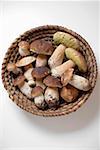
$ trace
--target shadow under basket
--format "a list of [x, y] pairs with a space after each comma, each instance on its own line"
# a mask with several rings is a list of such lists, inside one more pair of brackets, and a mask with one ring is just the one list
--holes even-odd
[[[71, 30], [68, 29], [60, 26], [52, 25], [45, 25], [47, 26], [42, 26], [34, 28], [28, 31], [27, 31], [15, 40], [8, 49], [8, 50], [3, 61], [2, 68], [2, 80], [5, 88], [9, 94], [9, 97], [20, 107], [28, 112], [29, 112], [35, 115], [43, 116], [47, 117], [48, 116], [59, 116], [71, 113], [71, 112], [76, 111], [79, 107], [83, 105], [89, 97], [92, 92], [94, 87], [96, 83], [97, 75], [97, 65], [95, 57], [93, 52], [91, 48], [87, 42], [79, 35]], [[69, 104], [63, 103], [55, 110], [49, 109], [45, 110], [41, 110], [36, 107], [33, 102], [24, 95], [18, 88], [13, 85], [13, 77], [7, 70], [7, 64], [10, 62], [15, 62], [21, 58], [18, 52], [18, 43], [23, 40], [25, 40], [29, 42], [30, 43], [35, 40], [38, 39], [43, 39], [47, 40], [52, 41], [53, 35], [53, 34], [58, 31], [60, 31], [68, 33], [72, 35], [80, 41], [80, 50], [81, 52], [84, 56], [87, 62], [88, 70], [87, 74], [85, 74], [85, 76], [89, 81], [91, 83], [92, 89], [87, 92], [83, 92], [77, 99], [75, 102]]]

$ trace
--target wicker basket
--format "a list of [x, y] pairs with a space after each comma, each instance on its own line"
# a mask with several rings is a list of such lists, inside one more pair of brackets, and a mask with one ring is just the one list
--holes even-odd
[[[2, 80], [5, 88], [9, 94], [9, 96], [18, 106], [27, 111], [33, 114], [41, 116], [58, 116], [68, 114], [74, 111], [75, 111], [86, 102], [86, 101], [92, 92], [94, 87], [96, 83], [97, 75], [97, 65], [95, 57], [91, 48], [87, 42], [79, 35], [71, 30], [68, 29], [60, 26], [48, 25], [44, 26], [42, 26], [34, 28], [26, 32], [14, 41], [8, 49], [7, 53], [6, 53], [2, 66]], [[33, 40], [38, 39], [43, 39], [50, 40], [51, 42], [53, 34], [57, 31], [61, 31], [66, 32], [72, 35], [80, 41], [80, 49], [85, 58], [87, 62], [88, 68], [88, 73], [85, 75], [89, 80], [92, 86], [92, 88], [91, 90], [87, 92], [83, 92], [79, 98], [74, 102], [67, 105], [66, 103], [62, 103], [59, 107], [58, 109], [54, 110], [48, 109], [44, 111], [37, 108], [34, 104], [34, 102], [30, 101], [26, 96], [22, 94], [20, 90], [13, 85], [12, 81], [12, 77], [8, 71], [7, 70], [7, 64], [10, 62], [16, 62], [19, 58], [20, 60], [20, 56], [18, 52], [18, 44], [21, 40], [25, 40], [31, 43]]]

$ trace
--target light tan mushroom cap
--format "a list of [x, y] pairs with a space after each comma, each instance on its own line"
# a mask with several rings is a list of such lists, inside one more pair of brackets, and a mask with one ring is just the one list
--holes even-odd
[[35, 61], [37, 59], [33, 56], [29, 56], [25, 57], [19, 60], [16, 64], [17, 67], [20, 67], [28, 65]]

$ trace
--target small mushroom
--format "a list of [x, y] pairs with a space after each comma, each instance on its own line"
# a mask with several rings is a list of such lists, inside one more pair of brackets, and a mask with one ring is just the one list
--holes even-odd
[[45, 100], [48, 105], [49, 108], [54, 107], [56, 107], [59, 103], [59, 95], [58, 88], [53, 88], [47, 87], [45, 91]]
[[64, 85], [62, 86], [66, 86], [71, 79], [72, 78], [74, 69], [72, 68], [70, 68], [64, 72], [61, 77], [61, 83]]
[[35, 85], [35, 81], [32, 75], [32, 72], [34, 68], [29, 68], [24, 74], [25, 77], [28, 81], [29, 86], [34, 86]]
[[19, 52], [21, 56], [26, 56], [30, 54], [29, 47], [30, 47], [28, 42], [26, 41], [22, 41], [18, 44], [19, 48]]
[[44, 91], [46, 87], [42, 80], [43, 79], [36, 79], [36, 86], [40, 86]]
[[51, 42], [43, 40], [43, 39], [39, 40], [36, 40], [31, 43], [30, 47], [30, 51], [31, 51], [38, 54], [51, 55], [53, 51], [53, 46]]
[[60, 44], [55, 50], [51, 56], [48, 61], [48, 63], [51, 69], [52, 68], [56, 67], [62, 64], [64, 56], [64, 52], [66, 48], [64, 45]]
[[49, 75], [49, 76], [46, 77], [43, 81], [44, 84], [49, 87], [57, 87], [61, 88], [62, 86], [60, 80], [60, 79], [54, 77]]
[[74, 74], [72, 78], [69, 82], [69, 84], [70, 84], [78, 89], [83, 91], [87, 91], [91, 89], [91, 84], [90, 86], [89, 80], [81, 76]]
[[16, 67], [15, 63], [8, 63], [7, 68], [8, 71], [12, 72], [17, 75], [17, 74], [22, 73], [22, 70], [21, 69]]
[[56, 67], [51, 69], [52, 76], [59, 77], [61, 77], [64, 72], [70, 68], [71, 68], [75, 66], [75, 63], [71, 60], [69, 60], [65, 62], [59, 66]]
[[28, 65], [35, 61], [37, 59], [33, 56], [29, 56], [25, 57], [19, 60], [16, 64], [17, 67], [20, 67]]
[[18, 86], [21, 92], [25, 95], [30, 99], [32, 98], [31, 92], [32, 94], [32, 89], [28, 84], [27, 82], [23, 82], [25, 83], [21, 86]]
[[46, 106], [46, 104], [43, 94], [40, 95], [34, 98], [34, 102], [37, 107], [41, 109], [44, 109]]
[[75, 88], [69, 85], [67, 85], [67, 86], [62, 88], [60, 94], [61, 97], [67, 102], [73, 102], [77, 97], [79, 93], [79, 91]]
[[32, 89], [32, 93], [30, 94], [32, 94], [32, 98], [36, 97], [42, 94], [44, 90], [39, 86], [37, 86]]
[[33, 65], [31, 64], [24, 66], [24, 70], [26, 71], [30, 68], [33, 68]]
[[43, 78], [49, 74], [50, 72], [50, 70], [46, 67], [36, 67], [38, 68], [34, 68], [32, 72], [33, 79], [34, 78], [39, 79]]
[[15, 78], [13, 82], [14, 86], [22, 86], [24, 84], [25, 76], [23, 75], [19, 75], [16, 79]]
[[36, 67], [39, 67], [46, 66], [47, 62], [47, 56], [45, 55], [41, 55], [41, 54], [37, 56], [36, 61]]
[[78, 67], [79, 70], [83, 72], [86, 72], [87, 70], [87, 64], [85, 59], [82, 54], [78, 51], [72, 48], [67, 48], [65, 51], [66, 56], [67, 58], [72, 60]]

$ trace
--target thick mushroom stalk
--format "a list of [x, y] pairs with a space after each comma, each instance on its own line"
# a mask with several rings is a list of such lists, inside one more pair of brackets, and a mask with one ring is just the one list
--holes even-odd
[[45, 55], [38, 55], [36, 59], [36, 67], [40, 67], [48, 65], [47, 64], [47, 56]]
[[59, 66], [55, 67], [56, 68], [51, 69], [52, 76], [59, 77], [61, 77], [64, 72], [70, 68], [74, 67], [75, 65], [75, 63], [71, 60], [69, 60], [65, 62]]
[[56, 107], [59, 103], [59, 95], [58, 88], [53, 88], [47, 87], [47, 89], [45, 91], [45, 100], [48, 105], [49, 108], [54, 107]]
[[34, 102], [35, 104], [38, 108], [43, 109], [46, 107], [46, 104], [43, 94], [40, 94], [40, 95], [34, 98]]
[[31, 91], [32, 93], [32, 88], [29, 86], [27, 82], [23, 82], [25, 83], [21, 86], [18, 86], [21, 92], [29, 98], [31, 99], [32, 98]]
[[24, 74], [25, 77], [28, 81], [29, 86], [34, 86], [35, 85], [35, 81], [33, 77], [32, 76], [32, 72], [34, 68], [29, 68]]
[[19, 52], [21, 56], [26, 56], [30, 54], [29, 47], [30, 47], [28, 42], [26, 41], [22, 41], [18, 44], [19, 48]]
[[91, 84], [90, 86], [89, 80], [81, 76], [77, 75], [74, 74], [72, 78], [69, 82], [69, 84], [70, 84], [78, 89], [83, 91], [87, 91], [91, 89]]
[[64, 52], [66, 48], [64, 45], [60, 44], [55, 50], [51, 56], [48, 61], [48, 63], [51, 69], [52, 68], [53, 68], [62, 64], [64, 56]]
[[22, 70], [19, 68], [17, 68], [15, 63], [8, 63], [7, 68], [8, 71], [11, 72], [12, 72], [17, 75], [17, 74], [22, 73]]

